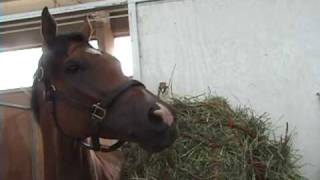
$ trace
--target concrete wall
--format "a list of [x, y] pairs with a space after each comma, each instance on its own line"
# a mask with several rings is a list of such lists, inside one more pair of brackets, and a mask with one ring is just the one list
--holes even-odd
[[[306, 176], [315, 180], [320, 179], [320, 99], [316, 95], [320, 88], [320, 0], [314, 0], [221, 0], [171, 0], [166, 1], [138, 3], [136, 10], [137, 14], [137, 30], [139, 43], [141, 79], [150, 88], [156, 91], [159, 81], [168, 81], [173, 67], [176, 66], [173, 78], [173, 89], [176, 94], [195, 95], [207, 91], [209, 87], [212, 92], [228, 97], [234, 105], [239, 104], [251, 106], [259, 113], [267, 112], [271, 114], [274, 124], [281, 127], [288, 121], [290, 130], [296, 130], [295, 145], [303, 156], [303, 162], [308, 163], [303, 170]], [[284, 128], [280, 129], [284, 133]]]

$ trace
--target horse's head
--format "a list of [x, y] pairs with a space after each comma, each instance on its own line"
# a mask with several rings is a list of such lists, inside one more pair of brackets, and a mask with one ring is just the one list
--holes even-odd
[[53, 115], [57, 125], [65, 135], [79, 139], [83, 139], [91, 136], [104, 138], [117, 139], [124, 141], [136, 142], [145, 149], [152, 152], [160, 151], [172, 144], [176, 137], [174, 113], [168, 105], [158, 100], [156, 96], [147, 90], [140, 82], [134, 81], [124, 75], [119, 61], [108, 53], [104, 53], [90, 46], [88, 42], [92, 33], [90, 21], [86, 20], [81, 32], [61, 35], [56, 35], [56, 24], [53, 18], [49, 13], [48, 9], [44, 8], [42, 15], [42, 33], [44, 41], [44, 52], [40, 61], [33, 87], [38, 100], [38, 107], [34, 106], [35, 111], [49, 104], [52, 109]]

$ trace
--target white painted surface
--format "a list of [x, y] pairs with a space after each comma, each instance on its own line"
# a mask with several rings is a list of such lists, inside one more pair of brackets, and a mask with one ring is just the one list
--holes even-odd
[[134, 66], [133, 71], [134, 78], [138, 80], [141, 80], [141, 71], [140, 66], [141, 68], [140, 61], [141, 58], [139, 57], [140, 53], [139, 39], [138, 35], [137, 20], [136, 2], [134, 0], [130, 0], [129, 2], [128, 0], [128, 7], [129, 19], [129, 23], [130, 35], [132, 43], [132, 52], [133, 62]]
[[288, 120], [290, 128], [297, 132], [295, 143], [304, 157], [304, 162], [310, 164], [304, 167], [304, 173], [311, 179], [316, 180], [320, 179], [320, 100], [316, 95], [320, 88], [320, 0], [240, 0], [169, 0], [157, 2], [138, 3], [136, 8], [140, 58], [141, 79], [150, 88], [156, 91], [159, 82], [169, 80], [172, 69], [176, 65], [175, 73], [173, 79], [173, 89], [175, 93], [193, 95], [206, 92], [209, 86], [211, 91], [229, 98], [233, 104], [249, 105], [259, 113], [266, 112], [270, 113], [276, 126], [282, 126]]

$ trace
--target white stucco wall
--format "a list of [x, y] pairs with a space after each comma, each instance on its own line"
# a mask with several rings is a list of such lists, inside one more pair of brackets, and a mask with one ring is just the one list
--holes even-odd
[[314, 180], [320, 180], [320, 99], [315, 95], [320, 89], [320, 0], [314, 0], [179, 0], [171, 1], [166, 1], [138, 3], [137, 8], [137, 27], [139, 43], [141, 79], [150, 88], [156, 91], [159, 81], [168, 81], [174, 65], [176, 65], [173, 81], [174, 92], [179, 94], [194, 95], [207, 91], [208, 87], [215, 93], [228, 97], [233, 104], [251, 105], [258, 113], [269, 112], [276, 126], [283, 126], [288, 120], [290, 129], [294, 129], [297, 133], [295, 140], [295, 145], [303, 156], [303, 162], [308, 164], [303, 170], [306, 176]]

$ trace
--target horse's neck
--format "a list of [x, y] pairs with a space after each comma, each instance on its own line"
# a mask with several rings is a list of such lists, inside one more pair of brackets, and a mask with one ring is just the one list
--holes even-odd
[[89, 153], [84, 151], [70, 138], [63, 136], [56, 127], [52, 119], [51, 120], [47, 115], [46, 119], [40, 119], [40, 125], [42, 132], [43, 140], [44, 162], [44, 172], [45, 180], [90, 180], [94, 178], [90, 176], [90, 170], [89, 157]]
[[39, 118], [40, 128], [42, 132], [44, 163], [44, 179], [47, 180], [111, 180], [120, 179], [120, 172], [124, 158], [121, 152], [117, 151], [106, 154], [104, 153], [97, 153], [85, 150], [80, 147], [78, 143], [75, 143], [72, 139], [65, 136], [59, 131], [51, 115], [50, 108], [42, 107], [39, 114]]
[[42, 132], [43, 141], [44, 163], [44, 174], [45, 180], [113, 180], [120, 179], [120, 173], [122, 165], [124, 158], [120, 151], [111, 152], [107, 154], [105, 153], [96, 153], [92, 151], [85, 150], [79, 146], [79, 144], [74, 142], [73, 140], [63, 135], [55, 128], [55, 124], [52, 124], [53, 121], [50, 119], [45, 119], [43, 124], [41, 126], [41, 119], [40, 121], [40, 125]]

